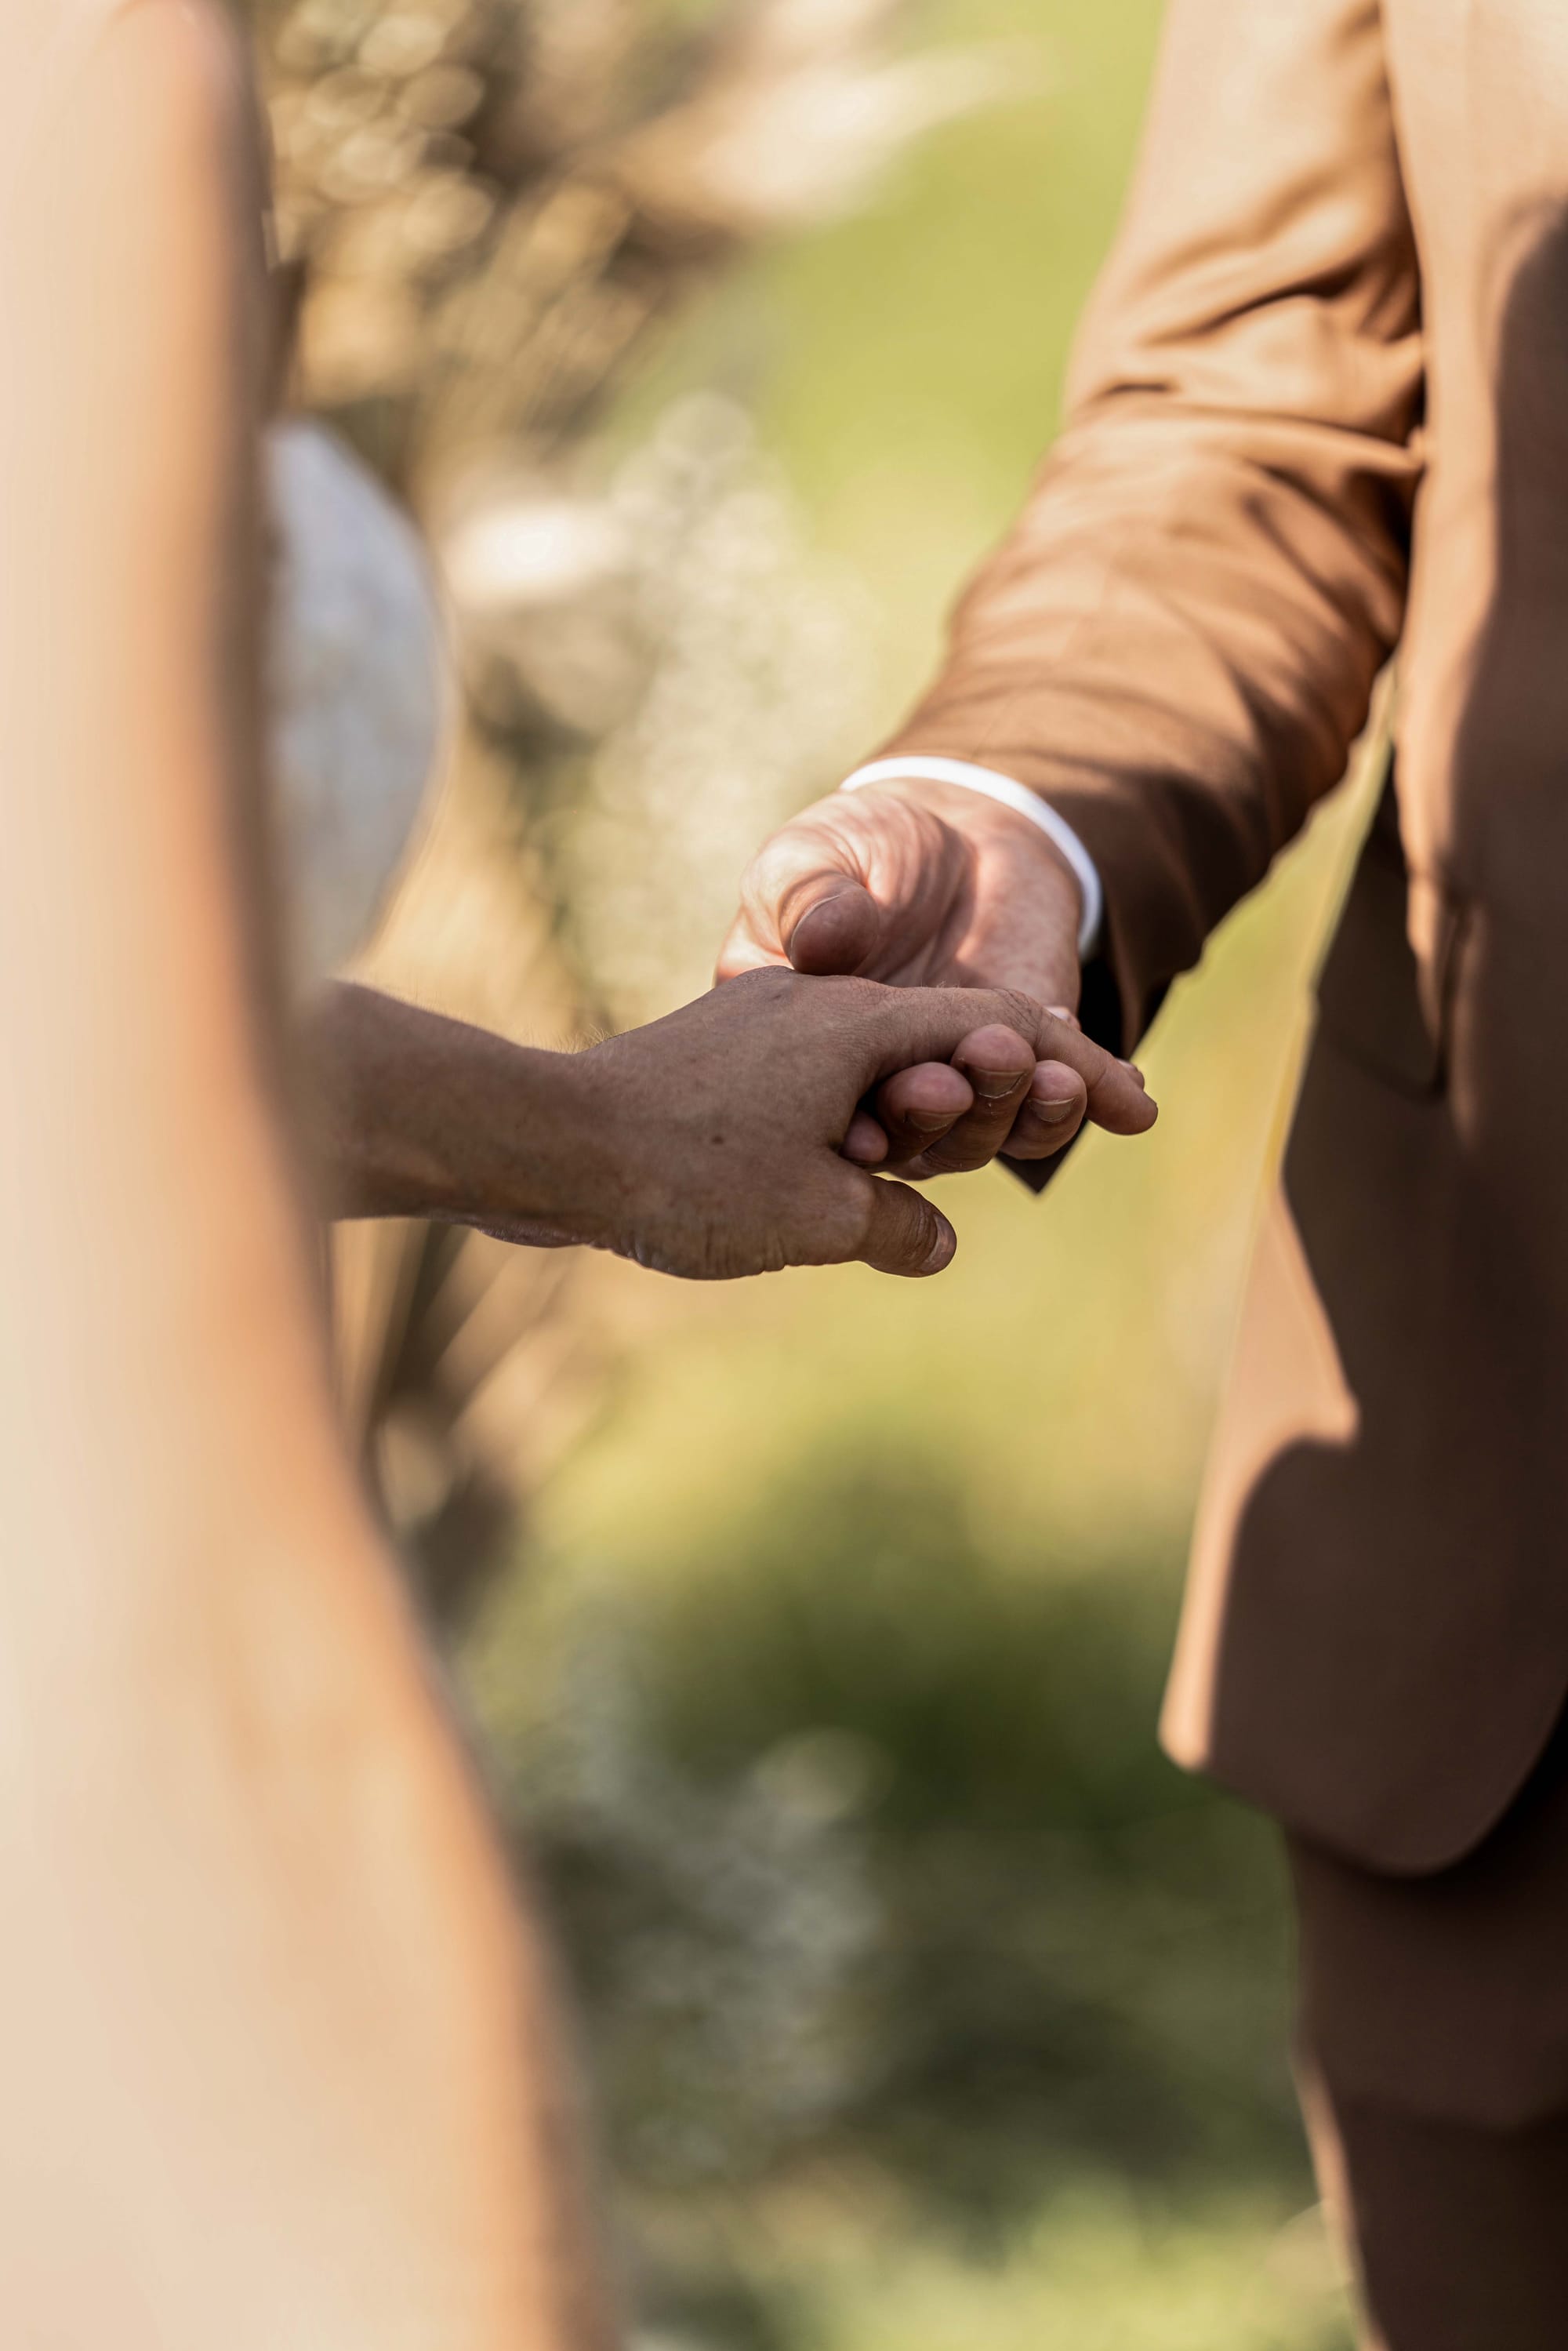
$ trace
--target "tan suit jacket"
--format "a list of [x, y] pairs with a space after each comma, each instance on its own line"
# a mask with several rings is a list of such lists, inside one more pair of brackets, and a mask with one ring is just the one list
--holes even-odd
[[1568, 1693], [1568, 0], [1173, 0], [1145, 151], [1124, 228], [1081, 337], [1065, 428], [1019, 527], [963, 601], [946, 671], [893, 746], [988, 762], [1047, 793], [1097, 859], [1108, 893], [1108, 964], [1085, 1002], [1135, 1039], [1172, 980], [1342, 774], [1380, 666], [1401, 645], [1395, 782], [1368, 843], [1320, 985], [1320, 1017], [1278, 1201], [1265, 1228], [1206, 1502], [1166, 1727], [1168, 1745], [1342, 1855], [1400, 1873], [1439, 1868], [1478, 1843], [1531, 1771]]

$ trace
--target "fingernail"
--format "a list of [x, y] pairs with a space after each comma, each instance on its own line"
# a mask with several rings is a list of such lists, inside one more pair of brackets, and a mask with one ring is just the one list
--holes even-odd
[[951, 1123], [949, 1117], [943, 1113], [912, 1110], [907, 1115], [907, 1123], [911, 1127], [923, 1134], [935, 1134], [944, 1129]]
[[945, 1228], [933, 1244], [920, 1270], [923, 1274], [935, 1274], [944, 1270], [956, 1253], [956, 1243], [950, 1228]]
[[1071, 1115], [1078, 1106], [1078, 1099], [1075, 1095], [1063, 1098], [1050, 1098], [1030, 1097], [1029, 1106], [1045, 1122], [1051, 1123], [1060, 1123]]
[[1021, 1081], [1021, 1072], [982, 1072], [970, 1070], [966, 1072], [977, 1095], [987, 1101], [998, 1100], [1014, 1092]]
[[1146, 1091], [1146, 1083], [1141, 1069], [1130, 1061], [1122, 1060], [1119, 1064], [1135, 1081], [1139, 1086]]

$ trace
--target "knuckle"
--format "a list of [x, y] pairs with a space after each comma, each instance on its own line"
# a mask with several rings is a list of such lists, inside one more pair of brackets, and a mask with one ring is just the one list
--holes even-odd
[[1042, 1020], [1041, 1008], [1035, 1000], [1024, 991], [1017, 989], [999, 990], [998, 1000], [1003, 1023], [1029, 1038], [1035, 1034]]
[[849, 1180], [813, 1185], [808, 1197], [797, 1204], [795, 1228], [797, 1236], [792, 1261], [800, 1264], [825, 1266], [851, 1262], [862, 1255], [873, 1227], [878, 1206], [876, 1180], [867, 1173], [852, 1170], [846, 1164], [841, 1174]]
[[892, 991], [879, 982], [857, 976], [829, 976], [815, 978], [810, 983], [818, 993], [820, 1001], [831, 1005], [837, 1015], [848, 1024], [860, 1027], [877, 1018]]
[[785, 837], [775, 833], [753, 854], [744, 869], [741, 881], [741, 903], [754, 909], [766, 909], [770, 905], [778, 883], [782, 880], [781, 853]]
[[752, 877], [763, 879], [787, 874], [793, 870], [802, 836], [810, 831], [804, 819], [797, 817], [775, 830], [755, 852], [747, 870]]
[[818, 1235], [821, 1251], [820, 1263], [851, 1263], [866, 1256], [877, 1222], [881, 1206], [878, 1193], [885, 1187], [879, 1178], [868, 1174], [855, 1193], [840, 1195], [825, 1207], [818, 1220]]
[[933, 1175], [972, 1173], [989, 1163], [998, 1147], [998, 1139], [994, 1138], [980, 1139], [971, 1134], [957, 1140], [949, 1140], [935, 1146], [925, 1155], [927, 1170]]
[[799, 976], [786, 966], [776, 964], [753, 967], [737, 975], [727, 986], [730, 991], [758, 999], [760, 1004], [781, 1004], [792, 997], [802, 984]]
[[873, 1227], [879, 1221], [883, 1228], [883, 1254], [904, 1255], [918, 1249], [921, 1232], [927, 1223], [932, 1214], [924, 1197], [902, 1183], [894, 1182], [880, 1186], [881, 1196], [873, 1207], [881, 1213], [873, 1218]]

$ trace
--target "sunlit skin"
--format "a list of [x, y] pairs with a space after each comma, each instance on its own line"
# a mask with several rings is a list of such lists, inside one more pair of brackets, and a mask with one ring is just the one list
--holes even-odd
[[[777, 968], [753, 972], [660, 1021], [574, 1055], [530, 1050], [369, 990], [340, 985], [319, 1008], [312, 1041], [320, 1091], [318, 1124], [330, 1204], [342, 1215], [419, 1214], [478, 1224], [512, 1239], [599, 1246], [686, 1278], [719, 1278], [857, 1259], [886, 1273], [915, 1278], [942, 1270], [956, 1246], [952, 1226], [920, 1192], [865, 1172], [890, 1150], [881, 1125], [858, 1106], [874, 1101], [898, 1147], [904, 1124], [926, 1115], [938, 1137], [962, 1124], [974, 1134], [954, 1165], [979, 1165], [1014, 1124], [1025, 1094], [1049, 1088], [1119, 1133], [1139, 1133], [1152, 1122], [1153, 1107], [1129, 1071], [1077, 1030], [1016, 993], [893, 987], [860, 978], [805, 977]], [[905, 1096], [897, 1115], [885, 1105], [902, 1081]]]
[[[951, 1227], [903, 1183], [870, 1182], [861, 1169], [915, 1179], [984, 1167], [1001, 1151], [1025, 1162], [1051, 1157], [1090, 1120], [1123, 1135], [1145, 1132], [1156, 1114], [1138, 1072], [1082, 1036], [1076, 1025], [1078, 883], [1029, 820], [969, 794], [948, 792], [969, 833], [917, 801], [876, 790], [821, 802], [768, 846], [747, 882], [747, 906], [719, 966], [728, 985], [665, 1019], [574, 1056], [533, 1051], [370, 990], [338, 985], [320, 991], [307, 1023], [316, 1147], [325, 1197], [335, 1214], [448, 1217], [531, 1241], [584, 1241], [696, 1278], [858, 1259], [890, 1275], [940, 1271], [956, 1247]], [[1055, 1011], [1013, 977], [1019, 970], [1055, 989]], [[794, 986], [758, 990], [763, 972]], [[705, 1144], [722, 1134], [722, 1164]]]
[[[1078, 881], [1045, 833], [1026, 816], [968, 790], [923, 779], [898, 779], [819, 801], [772, 836], [744, 877], [740, 908], [718, 961], [721, 980], [759, 967], [789, 967], [808, 973], [852, 972], [893, 985], [1019, 989], [1064, 1018], [1074, 1015], [1081, 987], [1078, 935], [1082, 908]], [[1026, 1084], [1019, 1060], [1011, 1093], [962, 1106], [956, 1121], [935, 1144], [922, 1137], [917, 1117], [957, 1102], [946, 1073], [919, 1067], [889, 1079], [876, 1096], [876, 1117], [889, 1138], [888, 1159], [908, 1174], [927, 1175], [979, 1165], [1000, 1150], [1019, 1159], [1040, 1159], [1060, 1151], [1099, 1109], [1083, 1087], [1082, 1071], [1064, 1059], [1040, 1066]], [[1134, 1083], [1143, 1084], [1132, 1064], [1117, 1063]], [[1154, 1123], [1155, 1105], [1147, 1102], [1141, 1126]]]

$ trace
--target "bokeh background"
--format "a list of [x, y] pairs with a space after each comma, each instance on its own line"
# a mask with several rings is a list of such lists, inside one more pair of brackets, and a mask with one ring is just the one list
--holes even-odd
[[[1281, 1863], [1267, 1828], [1164, 1762], [1153, 1729], [1191, 1515], [1257, 1204], [1288, 1111], [1315, 956], [1365, 802], [1354, 779], [1169, 1002], [1145, 1053], [1162, 1123], [1135, 1145], [1092, 1134], [1040, 1203], [996, 1173], [946, 1187], [961, 1252], [939, 1283], [902, 1287], [857, 1270], [695, 1290], [618, 1265], [509, 1254], [479, 1238], [392, 1227], [345, 1236], [340, 1272], [346, 1409], [437, 1628], [501, 1805], [567, 1949], [643, 2351], [1333, 2351], [1350, 2336], [1289, 2093], [1289, 1944]], [[299, 394], [411, 499], [442, 554], [473, 715], [446, 799], [368, 968], [386, 981], [544, 1043], [651, 1016], [703, 987], [745, 857], [768, 829], [874, 746], [935, 658], [944, 604], [1012, 510], [1055, 425], [1071, 324], [1115, 224], [1157, 38], [1158, 0], [260, 0], [253, 11], [272, 89], [283, 249], [301, 265]]]

